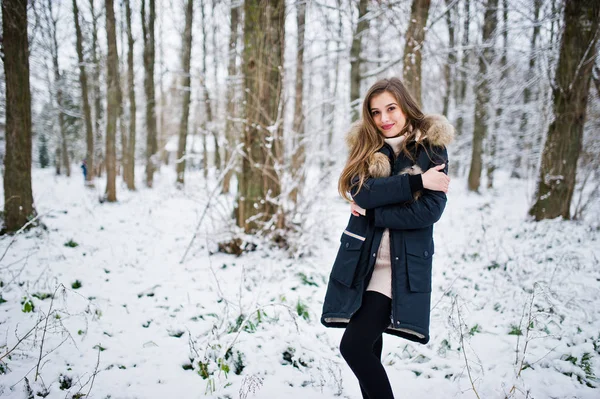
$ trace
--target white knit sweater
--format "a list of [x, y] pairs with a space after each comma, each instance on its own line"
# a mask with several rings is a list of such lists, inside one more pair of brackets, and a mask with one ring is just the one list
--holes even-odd
[[[392, 299], [392, 292], [391, 283], [392, 279], [391, 270], [391, 265], [390, 242], [389, 229], [386, 228], [383, 233], [377, 255], [373, 273], [367, 287], [367, 291], [376, 291]], [[400, 150], [401, 145], [404, 139], [404, 135], [399, 137], [385, 139], [385, 142], [389, 144], [394, 150], [397, 156]]]

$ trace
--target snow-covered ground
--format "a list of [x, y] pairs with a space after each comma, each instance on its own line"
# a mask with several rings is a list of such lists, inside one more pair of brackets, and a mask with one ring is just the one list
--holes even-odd
[[[216, 197], [203, 218], [204, 209], [214, 182], [205, 183], [200, 172], [188, 173], [184, 190], [174, 188], [175, 174], [166, 168], [156, 175], [155, 188], [128, 192], [119, 184], [118, 204], [99, 203], [100, 189], [84, 189], [82, 176], [55, 177], [52, 170], [33, 170], [33, 187], [36, 207], [47, 230], [38, 228], [19, 235], [0, 237], [0, 375], [0, 397], [28, 398], [28, 388], [49, 398], [101, 398], [361, 398], [357, 382], [339, 354], [338, 345], [343, 330], [326, 329], [318, 323], [326, 282], [350, 208], [336, 194], [335, 179], [324, 180], [318, 189], [322, 194], [305, 216], [304, 256], [294, 258], [282, 250], [264, 245], [239, 257], [217, 251], [217, 243], [230, 236], [231, 197]], [[475, 390], [480, 398], [600, 398], [600, 323], [600, 230], [597, 222], [525, 221], [530, 192], [525, 183], [499, 175], [495, 189], [478, 196], [467, 192], [465, 180], [453, 179], [448, 205], [435, 231], [434, 282], [430, 343], [424, 346], [388, 336], [384, 338], [384, 363], [397, 398], [476, 398]], [[201, 218], [201, 227], [184, 262], [180, 263]]]

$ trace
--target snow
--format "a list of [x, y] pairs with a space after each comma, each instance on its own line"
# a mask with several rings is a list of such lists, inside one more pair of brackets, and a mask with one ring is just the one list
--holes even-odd
[[[335, 178], [314, 181], [322, 197], [311, 206], [300, 242], [308, 243], [301, 258], [260, 242], [257, 250], [238, 257], [217, 252], [217, 243], [231, 237], [231, 195], [214, 198], [184, 263], [179, 263], [192, 238], [215, 183], [213, 173], [205, 183], [201, 171], [187, 171], [185, 188], [176, 189], [174, 170], [164, 168], [156, 176], [154, 189], [148, 189], [138, 180], [136, 192], [128, 192], [119, 181], [116, 204], [98, 202], [105, 181], [96, 181], [96, 189], [85, 189], [82, 176], [56, 177], [51, 170], [33, 170], [35, 205], [47, 230], [38, 228], [13, 237], [1, 236], [0, 292], [0, 357], [16, 345], [10, 356], [1, 360], [0, 397], [26, 398], [25, 375], [34, 394], [47, 390], [48, 398], [71, 397], [79, 392], [93, 398], [159, 398], [182, 397], [242, 398], [361, 398], [357, 382], [338, 352], [342, 329], [326, 329], [318, 323], [326, 282], [350, 208], [337, 194]], [[597, 377], [600, 373], [600, 307], [599, 228], [591, 222], [552, 220], [535, 223], [526, 220], [529, 203], [527, 182], [511, 179], [499, 171], [494, 188], [480, 195], [467, 192], [465, 179], [453, 178], [447, 209], [436, 227], [430, 344], [422, 345], [385, 335], [383, 360], [397, 398], [474, 398], [473, 385], [481, 398], [598, 398]], [[60, 389], [61, 374], [73, 380], [70, 388]], [[33, 312], [23, 313], [23, 297], [34, 305]], [[43, 340], [40, 377], [34, 378]], [[17, 342], [40, 320], [39, 327], [21, 342]], [[57, 292], [53, 300], [38, 294]], [[71, 288], [76, 279], [82, 284], [78, 289]], [[239, 376], [234, 368], [244, 363]]]

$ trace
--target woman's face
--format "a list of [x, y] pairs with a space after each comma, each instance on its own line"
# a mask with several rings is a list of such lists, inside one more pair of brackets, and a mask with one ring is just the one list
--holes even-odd
[[369, 106], [372, 117], [378, 129], [385, 138], [390, 138], [398, 135], [406, 124], [406, 117], [392, 94], [388, 92], [383, 92], [371, 98]]

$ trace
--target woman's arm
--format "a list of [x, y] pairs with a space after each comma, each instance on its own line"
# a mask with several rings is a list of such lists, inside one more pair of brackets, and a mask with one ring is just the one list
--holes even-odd
[[437, 222], [440, 218], [445, 208], [447, 200], [446, 196], [443, 192], [435, 191], [425, 190], [422, 196], [415, 202], [408, 204], [398, 204], [388, 205], [367, 210], [366, 216], [373, 219], [376, 227], [382, 227], [394, 229], [418, 229], [430, 226]]
[[422, 179], [420, 175], [415, 176], [403, 175], [395, 175], [395, 176], [376, 178], [367, 178], [359, 192], [357, 188], [351, 189], [351, 195], [355, 203], [362, 208], [366, 209], [370, 209], [387, 205], [407, 202], [413, 200], [413, 193], [422, 187]]
[[[430, 164], [430, 168], [423, 176], [423, 180], [425, 188], [421, 197], [416, 201], [406, 204], [395, 204], [383, 206], [371, 209], [367, 211], [366, 216], [374, 219], [375, 226], [396, 229], [415, 229], [427, 227], [432, 225], [439, 220], [445, 208], [447, 200], [445, 193], [447, 192], [449, 179], [445, 173], [447, 173], [447, 152], [445, 148], [439, 148], [434, 158]], [[437, 179], [438, 190], [431, 190], [430, 180], [424, 176], [429, 174], [432, 169], [444, 171], [442, 172], [434, 172], [432, 181]], [[444, 175], [445, 179], [438, 179]]]

